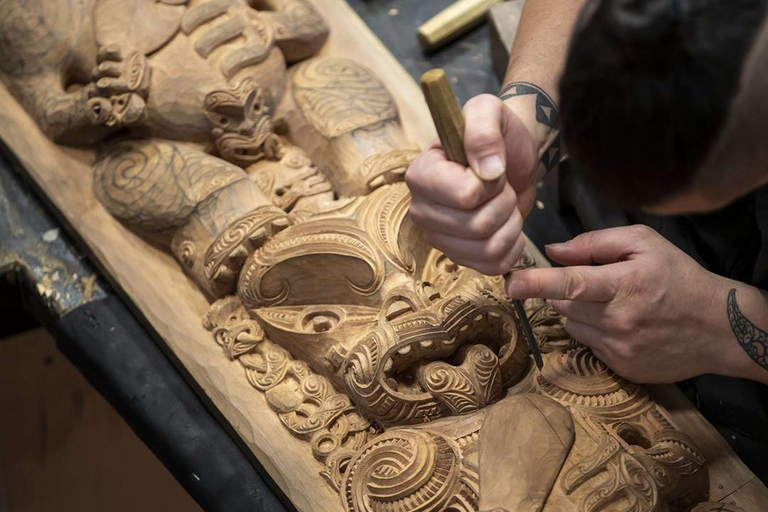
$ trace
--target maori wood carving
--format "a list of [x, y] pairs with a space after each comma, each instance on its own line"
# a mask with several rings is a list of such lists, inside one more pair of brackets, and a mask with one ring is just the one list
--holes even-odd
[[[701, 452], [641, 387], [618, 377], [564, 331], [564, 321], [542, 300], [525, 303], [546, 362], [541, 373], [534, 371], [515, 312], [504, 295], [500, 280], [460, 267], [432, 249], [407, 216], [410, 198], [401, 176], [419, 149], [404, 136], [394, 101], [375, 73], [356, 62], [317, 55], [329, 32], [309, 0], [0, 0], [0, 78], [48, 136], [57, 142], [93, 149], [93, 193], [107, 210], [140, 237], [169, 252], [212, 303], [203, 322], [217, 345], [293, 436], [300, 440], [318, 463], [314, 469], [339, 496], [339, 507], [352, 511], [394, 511], [553, 510], [666, 512], [688, 510], [706, 499], [708, 472]], [[531, 266], [534, 260], [527, 254], [517, 267]], [[697, 510], [717, 510], [703, 503]]]

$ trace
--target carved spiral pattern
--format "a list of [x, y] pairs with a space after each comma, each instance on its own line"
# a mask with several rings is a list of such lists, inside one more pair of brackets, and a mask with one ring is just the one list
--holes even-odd
[[615, 374], [586, 347], [581, 347], [561, 352], [547, 360], [547, 364], [537, 378], [538, 385], [545, 394], [568, 405], [586, 407], [590, 409], [590, 414], [610, 418], [620, 419], [639, 412], [650, 403], [646, 391], [636, 384], [626, 381]]
[[436, 511], [448, 503], [460, 485], [461, 463], [458, 448], [453, 441], [439, 434], [408, 429], [388, 432], [374, 439], [361, 449], [349, 464], [349, 468], [342, 483], [342, 490], [347, 507], [357, 512]]
[[413, 160], [418, 156], [419, 152], [412, 150], [391, 150], [377, 153], [366, 158], [360, 166], [359, 172], [365, 179], [366, 186], [371, 190], [385, 184], [390, 184], [404, 179], [405, 171]]
[[337, 392], [329, 380], [312, 372], [306, 362], [293, 359], [288, 351], [266, 338], [262, 329], [249, 315], [236, 297], [228, 297], [214, 302], [204, 319], [204, 327], [213, 333], [215, 339], [225, 350], [230, 359], [238, 361], [244, 368], [248, 380], [253, 387], [265, 393], [266, 402], [277, 414], [284, 426], [296, 437], [309, 441], [314, 457], [326, 466], [321, 474], [334, 489], [339, 489], [341, 477], [354, 453], [361, 448], [376, 431], [368, 420], [356, 412], [347, 395]]
[[[94, 188], [96, 194], [112, 215], [129, 224], [138, 225], [145, 229], [158, 231], [181, 226], [193, 209], [194, 202], [182, 194], [175, 181], [175, 175], [179, 174], [183, 163], [173, 150], [166, 152], [153, 144], [143, 148], [136, 148], [125, 145], [112, 149], [105, 158], [99, 161], [95, 170]], [[159, 206], [161, 199], [163, 206], [162, 212]]]
[[294, 98], [315, 128], [327, 138], [334, 138], [371, 124], [398, 117], [393, 100], [382, 82], [366, 68], [351, 60], [335, 58], [313, 59], [299, 66], [294, 75]]
[[128, 225], [149, 232], [159, 232], [183, 226], [198, 203], [214, 192], [233, 182], [247, 178], [241, 169], [208, 155], [193, 154], [189, 149], [167, 142], [153, 143], [136, 141], [114, 144], [101, 155], [95, 166], [93, 189], [96, 195], [111, 214]]
[[624, 500], [622, 511], [630, 512], [650, 512], [657, 509], [659, 501], [659, 494], [657, 486], [649, 474], [642, 465], [631, 456], [622, 453], [619, 457], [606, 466], [607, 478], [595, 489], [587, 494], [582, 501], [579, 508], [579, 512], [599, 512], [618, 500]]
[[186, 267], [191, 269], [194, 265], [194, 261], [196, 256], [195, 245], [192, 241], [188, 240], [182, 242], [178, 248], [178, 260]]
[[440, 362], [429, 365], [424, 373], [424, 387], [432, 394], [439, 397], [449, 403], [452, 410], [460, 414], [470, 412], [479, 408], [481, 404], [476, 390], [465, 373], [446, 363]]
[[288, 226], [290, 221], [283, 211], [273, 206], [265, 205], [256, 208], [233, 223], [222, 232], [206, 252], [204, 259], [204, 267], [207, 279], [213, 279], [220, 266], [229, 255], [249, 239], [253, 239], [253, 245], [265, 241], [267, 236], [278, 230]]
[[472, 345], [466, 352], [465, 360], [461, 366], [456, 367], [444, 362], [429, 363], [419, 374], [419, 380], [423, 387], [444, 403], [456, 414], [463, 414], [479, 409], [502, 397], [502, 386], [499, 367], [499, 360], [492, 350], [483, 345]]

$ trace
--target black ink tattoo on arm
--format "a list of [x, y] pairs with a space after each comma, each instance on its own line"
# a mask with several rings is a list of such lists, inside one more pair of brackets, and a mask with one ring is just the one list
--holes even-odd
[[559, 114], [555, 103], [549, 95], [536, 85], [525, 82], [513, 82], [504, 87], [499, 95], [500, 99], [503, 101], [513, 97], [525, 95], [536, 95], [536, 118], [537, 122], [553, 130], [554, 136], [550, 138], [548, 145], [541, 149], [541, 161], [547, 171], [559, 164], [562, 158], [562, 138], [559, 131], [560, 125]]
[[751, 358], [761, 366], [768, 370], [768, 332], [762, 330], [756, 326], [748, 319], [744, 315], [739, 308], [736, 302], [736, 289], [731, 289], [728, 296], [727, 305], [727, 311], [731, 328], [740, 345]]

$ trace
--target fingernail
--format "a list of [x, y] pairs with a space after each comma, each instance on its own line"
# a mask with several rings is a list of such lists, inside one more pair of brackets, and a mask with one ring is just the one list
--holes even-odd
[[563, 248], [566, 246], [567, 242], [562, 242], [564, 243], [558, 243], [546, 244], [545, 247], [546, 250], [558, 250]]
[[505, 164], [502, 158], [496, 154], [488, 157], [483, 158], [478, 161], [478, 167], [477, 171], [480, 178], [484, 180], [494, 180], [505, 174]]
[[520, 280], [513, 279], [507, 283], [507, 292], [510, 298], [525, 298], [527, 287], [525, 282]]

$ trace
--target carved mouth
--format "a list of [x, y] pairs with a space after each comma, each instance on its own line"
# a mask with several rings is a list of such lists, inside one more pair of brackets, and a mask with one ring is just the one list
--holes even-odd
[[481, 291], [479, 295], [459, 295], [438, 302], [428, 309], [399, 315], [367, 334], [347, 356], [341, 370], [351, 397], [369, 416], [383, 425], [415, 424], [454, 414], [462, 414], [476, 410], [502, 397], [504, 387], [514, 384], [524, 375], [529, 365], [527, 345], [521, 341], [513, 310], [490, 294]]
[[236, 158], [248, 165], [264, 159], [267, 155], [265, 144], [270, 136], [273, 135], [273, 124], [269, 116], [262, 116], [256, 123], [256, 125], [250, 135], [242, 135], [238, 133], [226, 132], [217, 139], [216, 143], [223, 155]]
[[[481, 344], [490, 347], [500, 360], [506, 352], [517, 340], [517, 333], [514, 319], [511, 315], [500, 308], [486, 307], [475, 310], [472, 316], [458, 315], [453, 325], [435, 326], [404, 333], [398, 332], [401, 341], [384, 354], [380, 370], [384, 374], [383, 385], [395, 393], [416, 394], [428, 394], [419, 383], [416, 374], [421, 369], [436, 361], [443, 361], [457, 366], [462, 363], [457, 358], [458, 353], [463, 346]], [[393, 325], [396, 332], [409, 322]], [[435, 331], [442, 331], [437, 336]]]
[[254, 144], [250, 145], [245, 145], [234, 148], [234, 154], [240, 158], [249, 160], [256, 161], [262, 158], [264, 154], [260, 146]]

